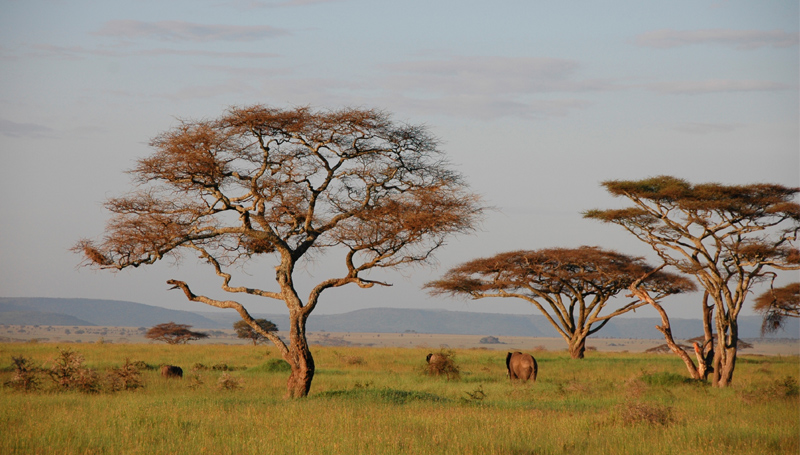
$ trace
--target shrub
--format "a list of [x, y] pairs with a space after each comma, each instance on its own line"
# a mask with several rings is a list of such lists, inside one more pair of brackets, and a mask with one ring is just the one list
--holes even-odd
[[429, 358], [426, 373], [429, 375], [439, 376], [444, 375], [449, 380], [456, 380], [460, 378], [460, 373], [459, 368], [455, 362], [455, 353], [452, 351], [447, 351], [443, 350], [438, 353], [434, 354]]
[[464, 392], [470, 398], [462, 398], [462, 402], [469, 403], [481, 403], [487, 396], [483, 389], [482, 384], [475, 389], [471, 392]]
[[200, 375], [195, 373], [190, 376], [189, 379], [188, 387], [193, 390], [195, 390], [201, 387], [204, 383]]
[[749, 404], [763, 402], [778, 399], [798, 399], [800, 396], [800, 387], [797, 380], [791, 376], [786, 376], [785, 378], [776, 380], [767, 384], [749, 388], [741, 393], [741, 397], [744, 402]]
[[674, 421], [672, 414], [672, 408], [655, 404], [628, 402], [618, 407], [618, 412], [624, 424], [629, 425], [643, 423], [653, 425], [667, 426]]
[[242, 388], [241, 380], [236, 378], [232, 376], [226, 372], [218, 379], [217, 384], [217, 389], [222, 390], [234, 390]]
[[150, 370], [155, 370], [156, 368], [155, 366], [148, 364], [143, 361], [135, 361], [130, 364], [137, 369], [141, 371]]
[[343, 355], [335, 351], [334, 352], [338, 360], [347, 365], [362, 365], [366, 364], [364, 358], [360, 356], [350, 355]]
[[38, 389], [40, 385], [40, 381], [37, 375], [39, 373], [40, 369], [32, 364], [31, 360], [22, 356], [16, 357], [12, 356], [12, 360], [14, 364], [14, 371], [11, 379], [5, 383], [5, 385], [21, 391], [33, 391]]
[[265, 369], [270, 372], [287, 372], [291, 371], [291, 367], [289, 363], [282, 359], [269, 359], [265, 365]]
[[86, 393], [99, 393], [100, 385], [99, 375], [94, 371], [88, 368], [83, 365], [84, 358], [79, 354], [69, 349], [60, 350], [60, 355], [53, 360], [54, 364], [48, 372], [58, 388], [65, 390], [77, 390]]
[[692, 382], [692, 379], [682, 375], [668, 372], [659, 372], [655, 373], [641, 375], [641, 380], [645, 383], [651, 386], [658, 386], [671, 387]]
[[108, 385], [110, 391], [131, 390], [143, 387], [140, 370], [136, 365], [136, 363], [131, 363], [129, 359], [126, 358], [122, 367], [117, 368], [113, 368], [107, 373], [106, 378]]

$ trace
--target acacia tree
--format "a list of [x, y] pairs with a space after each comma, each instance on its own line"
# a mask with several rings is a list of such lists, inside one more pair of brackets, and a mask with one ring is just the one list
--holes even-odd
[[[470, 232], [483, 211], [478, 197], [470, 193], [460, 174], [451, 169], [426, 127], [394, 123], [388, 114], [374, 110], [346, 109], [335, 111], [314, 111], [306, 107], [285, 110], [258, 105], [231, 109], [215, 120], [186, 121], [151, 140], [155, 153], [143, 159], [131, 170], [139, 189], [121, 198], [109, 199], [105, 206], [113, 214], [101, 241], [81, 240], [74, 248], [96, 267], [119, 270], [153, 263], [170, 256], [177, 258], [187, 252], [201, 256], [221, 279], [221, 289], [231, 294], [247, 294], [285, 303], [290, 317], [288, 345], [272, 332], [263, 330], [240, 302], [195, 294], [186, 282], [170, 279], [168, 283], [183, 291], [188, 299], [217, 307], [235, 309], [251, 328], [274, 343], [292, 368], [287, 386], [289, 398], [307, 396], [316, 369], [306, 338], [306, 322], [325, 290], [353, 284], [363, 288], [390, 284], [366, 278], [367, 271], [427, 262], [450, 234]], [[311, 255], [320, 256], [323, 252], [341, 257], [342, 274], [320, 280], [303, 295], [293, 279], [296, 265]], [[272, 288], [233, 286], [230, 271], [253, 257], [272, 257], [275, 264]]]
[[606, 312], [610, 299], [626, 289], [634, 282], [647, 275], [642, 285], [659, 299], [671, 294], [694, 290], [694, 284], [680, 276], [654, 270], [641, 259], [594, 247], [583, 246], [575, 249], [559, 248], [501, 253], [492, 257], [473, 260], [451, 269], [443, 278], [426, 284], [432, 294], [467, 295], [475, 299], [494, 297], [509, 297], [523, 299], [534, 305], [548, 320], [567, 343], [571, 358], [584, 358], [586, 338], [602, 329], [612, 318], [649, 303], [641, 300], [630, 301]]
[[[732, 381], [736, 361], [738, 338], [738, 317], [744, 306], [747, 295], [755, 284], [775, 278], [775, 270], [797, 270], [800, 266], [800, 255], [794, 246], [800, 226], [800, 204], [793, 201], [800, 189], [771, 184], [727, 185], [712, 183], [694, 185], [676, 177], [661, 176], [637, 181], [608, 181], [601, 183], [612, 195], [627, 198], [634, 206], [622, 209], [592, 210], [584, 213], [585, 217], [619, 225], [654, 249], [666, 265], [693, 276], [706, 292], [703, 307], [706, 332], [703, 354], [712, 353], [712, 384], [721, 387], [727, 387]], [[718, 346], [713, 347], [712, 320], [717, 333]]]
[[173, 322], [169, 322], [156, 325], [150, 328], [145, 335], [146, 338], [158, 341], [163, 341], [169, 344], [185, 344], [191, 341], [209, 337], [207, 333], [194, 331], [190, 330], [191, 325], [183, 324], [177, 324]]
[[762, 294], [755, 299], [753, 309], [763, 315], [762, 335], [775, 332], [783, 327], [788, 317], [795, 318], [800, 318], [800, 282], [796, 282], [779, 288], [772, 288]]
[[[252, 340], [254, 346], [261, 342], [267, 341], [267, 338], [263, 336], [260, 332], [255, 331], [245, 320], [239, 320], [233, 324], [233, 328], [239, 338]], [[278, 330], [278, 327], [270, 321], [262, 318], [255, 319], [255, 323], [261, 328], [263, 332], [273, 332]]]

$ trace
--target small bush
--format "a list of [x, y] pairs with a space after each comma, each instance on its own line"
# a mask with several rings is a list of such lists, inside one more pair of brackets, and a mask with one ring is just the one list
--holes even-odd
[[144, 371], [155, 370], [156, 368], [157, 367], [146, 363], [143, 361], [135, 361], [130, 364], [135, 368], [141, 371]]
[[800, 395], [800, 387], [797, 380], [791, 376], [786, 376], [785, 378], [776, 380], [768, 384], [755, 387], [751, 387], [746, 390], [741, 392], [741, 398], [746, 403], [753, 403], [764, 402], [777, 399], [797, 399]]
[[427, 363], [426, 374], [433, 376], [440, 376], [444, 375], [448, 380], [458, 380], [460, 377], [460, 370], [454, 359], [455, 355], [454, 351], [447, 351], [443, 350], [438, 353], [432, 355]]
[[20, 391], [33, 391], [38, 389], [40, 385], [40, 380], [38, 374], [41, 369], [32, 364], [32, 361], [22, 356], [16, 357], [12, 356], [12, 360], [14, 364], [14, 368], [12, 378], [4, 384], [6, 385]]
[[343, 355], [337, 352], [334, 352], [338, 360], [347, 365], [362, 365], [366, 364], [364, 358], [360, 356], [348, 355]]
[[682, 375], [668, 372], [657, 372], [659, 373], [645, 374], [641, 376], [641, 380], [645, 383], [651, 386], [657, 386], [670, 387], [678, 385], [685, 384], [692, 382], [692, 379]]
[[670, 424], [674, 421], [672, 414], [672, 408], [655, 404], [639, 403], [629, 402], [618, 407], [618, 412], [623, 424], [630, 425], [645, 423], [643, 424], [666, 426]]
[[113, 368], [107, 373], [106, 378], [109, 390], [111, 391], [132, 390], [143, 387], [140, 370], [136, 365], [136, 363], [131, 363], [130, 360], [126, 358], [122, 367], [117, 368]]
[[479, 387], [471, 392], [464, 392], [470, 398], [462, 398], [462, 402], [469, 403], [481, 403], [487, 396], [483, 390], [482, 384], [478, 386]]
[[201, 387], [204, 383], [200, 375], [195, 373], [196, 374], [192, 374], [189, 378], [188, 387], [193, 390], [195, 390]]
[[282, 359], [269, 359], [265, 364], [265, 369], [269, 372], [287, 372], [291, 371], [291, 367], [289, 363]]
[[385, 388], [357, 388], [348, 390], [335, 390], [323, 392], [315, 396], [321, 398], [339, 398], [364, 400], [363, 399], [379, 402], [400, 405], [415, 402], [448, 402], [449, 400], [440, 396], [425, 392], [410, 391]]
[[69, 349], [60, 350], [60, 355], [53, 360], [54, 363], [48, 373], [55, 383], [57, 387], [63, 390], [77, 390], [86, 393], [97, 393], [100, 389], [100, 379], [97, 373], [83, 365], [84, 360], [83, 356]]
[[232, 376], [226, 372], [221, 376], [217, 382], [217, 390], [234, 390], [242, 388], [241, 382], [242, 381]]

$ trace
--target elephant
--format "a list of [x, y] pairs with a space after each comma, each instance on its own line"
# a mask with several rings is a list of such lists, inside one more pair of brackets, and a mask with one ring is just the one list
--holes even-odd
[[439, 354], [429, 353], [426, 357], [426, 362], [429, 364], [435, 364], [443, 362], [445, 359], [445, 357]]
[[459, 377], [459, 369], [449, 354], [443, 353], [429, 353], [426, 358], [427, 364], [426, 370], [428, 375], [435, 376], [445, 375], [449, 379], [454, 379]]
[[517, 379], [524, 381], [531, 380], [535, 383], [538, 371], [538, 363], [532, 355], [519, 352], [508, 352], [506, 359], [506, 363], [509, 377], [512, 381]]
[[161, 375], [166, 378], [183, 378], [183, 371], [180, 367], [171, 365], [162, 365], [160, 371]]

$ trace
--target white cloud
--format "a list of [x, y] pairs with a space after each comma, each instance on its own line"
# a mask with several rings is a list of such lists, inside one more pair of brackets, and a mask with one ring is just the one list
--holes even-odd
[[286, 30], [265, 25], [261, 26], [241, 26], [235, 25], [201, 24], [179, 21], [169, 21], [147, 22], [132, 20], [116, 20], [106, 22], [104, 26], [94, 34], [104, 36], [111, 36], [123, 38], [150, 38], [167, 41], [190, 41], [197, 42], [220, 41], [235, 41], [239, 42], [254, 41], [289, 34]]
[[700, 94], [734, 92], [779, 91], [792, 89], [793, 87], [787, 84], [769, 81], [749, 80], [735, 80], [713, 79], [715, 80], [695, 81], [678, 81], [654, 83], [648, 86], [651, 90], [662, 93], [673, 94], [690, 94], [688, 95]]
[[765, 47], [784, 48], [795, 46], [800, 42], [800, 34], [778, 30], [765, 31], [757, 30], [707, 29], [701, 30], [690, 30], [684, 31], [665, 29], [641, 34], [636, 37], [636, 43], [642, 46], [664, 49], [697, 44], [714, 44], [733, 47], [737, 49], [747, 50]]

